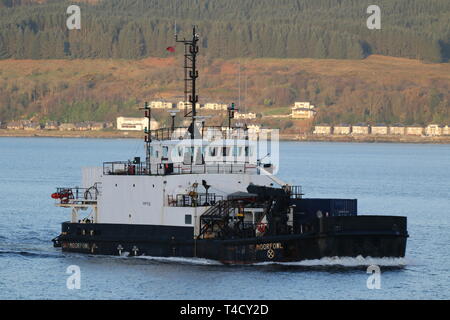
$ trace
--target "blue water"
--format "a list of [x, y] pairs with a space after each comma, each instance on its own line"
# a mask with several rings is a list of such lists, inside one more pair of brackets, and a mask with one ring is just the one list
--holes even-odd
[[[137, 154], [143, 156], [142, 141], [129, 140], [26, 138], [0, 138], [0, 299], [278, 299], [450, 299], [450, 145], [282, 142], [281, 150], [280, 178], [302, 185], [307, 197], [335, 197], [358, 198], [359, 213], [395, 215], [407, 215], [410, 236], [405, 259], [384, 259], [334, 258], [283, 265], [224, 266], [208, 260], [110, 257], [64, 253], [52, 246], [51, 239], [59, 233], [61, 221], [68, 220], [70, 213], [66, 210], [54, 207], [50, 196], [55, 187], [80, 184], [80, 167], [100, 165], [103, 161], [128, 159]], [[367, 278], [366, 267], [369, 263], [381, 266], [381, 289], [369, 290], [366, 285]], [[81, 271], [81, 289], [69, 290], [66, 286], [66, 268], [71, 265], [78, 265]]]

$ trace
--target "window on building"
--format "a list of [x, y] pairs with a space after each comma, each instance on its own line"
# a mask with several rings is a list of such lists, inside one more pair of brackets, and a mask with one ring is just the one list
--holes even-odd
[[185, 215], [185, 224], [192, 224], [192, 215]]

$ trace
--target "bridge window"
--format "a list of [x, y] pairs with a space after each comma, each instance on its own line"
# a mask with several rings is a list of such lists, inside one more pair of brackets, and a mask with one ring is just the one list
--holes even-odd
[[210, 156], [214, 157], [217, 156], [217, 147], [209, 147], [209, 152]]
[[169, 150], [168, 146], [163, 146], [162, 149], [162, 156], [165, 158], [169, 157], [168, 156], [168, 150]]
[[242, 147], [234, 146], [233, 149], [233, 154], [231, 154], [235, 157], [243, 155], [242, 154]]
[[230, 148], [228, 147], [222, 147], [222, 156], [224, 157], [229, 156], [230, 150]]
[[153, 146], [150, 146], [149, 151], [150, 154], [153, 158], [154, 154], [154, 150]]
[[246, 157], [254, 155], [253, 154], [253, 149], [250, 147], [246, 146], [245, 149], [245, 155]]
[[192, 224], [192, 215], [185, 215], [185, 224]]

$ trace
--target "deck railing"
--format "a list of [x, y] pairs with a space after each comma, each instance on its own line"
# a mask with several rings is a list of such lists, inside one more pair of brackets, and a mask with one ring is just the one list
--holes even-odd
[[60, 204], [84, 204], [95, 203], [99, 195], [99, 187], [96, 182], [93, 186], [88, 188], [72, 187], [61, 187], [57, 188], [56, 192], [52, 194], [52, 198], [54, 198]]
[[[198, 132], [199, 136], [194, 137], [197, 139], [201, 138], [216, 139], [247, 139], [252, 132], [242, 127], [230, 127], [232, 128], [217, 126], [206, 126], [204, 127], [197, 127], [196, 131]], [[189, 127], [175, 127], [173, 128], [163, 128], [151, 130], [150, 135], [152, 138], [152, 140], [157, 140], [161, 141], [163, 140], [180, 139], [180, 137], [184, 139], [190, 139]]]
[[246, 163], [228, 163], [206, 164], [193, 164], [171, 163], [152, 164], [148, 169], [145, 164], [141, 163], [136, 164], [131, 161], [116, 161], [114, 162], [103, 162], [103, 174], [108, 175], [168, 175], [191, 174], [240, 174], [255, 171], [256, 173], [256, 166]]
[[167, 199], [169, 206], [178, 207], [186, 207], [209, 206], [213, 206], [219, 201], [223, 200], [223, 196], [212, 193], [195, 193], [191, 195], [187, 194], [177, 194], [176, 196], [168, 195]]

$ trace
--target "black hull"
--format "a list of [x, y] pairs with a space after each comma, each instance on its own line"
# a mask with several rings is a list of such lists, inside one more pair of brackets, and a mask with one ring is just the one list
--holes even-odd
[[[406, 218], [400, 217], [377, 217], [375, 228], [373, 222], [374, 216], [358, 217], [330, 219], [317, 225], [316, 232], [284, 235], [222, 240], [210, 239], [192, 240], [193, 228], [189, 227], [175, 227], [136, 225], [62, 223], [62, 235], [54, 239], [55, 246], [60, 246], [63, 251], [107, 255], [113, 255], [128, 254], [132, 256], [142, 255], [164, 257], [195, 257], [216, 260], [223, 263], [242, 264], [265, 262], [290, 262], [336, 256], [341, 257], [404, 257], [407, 239], [406, 224]], [[355, 218], [359, 220], [357, 224]]]

